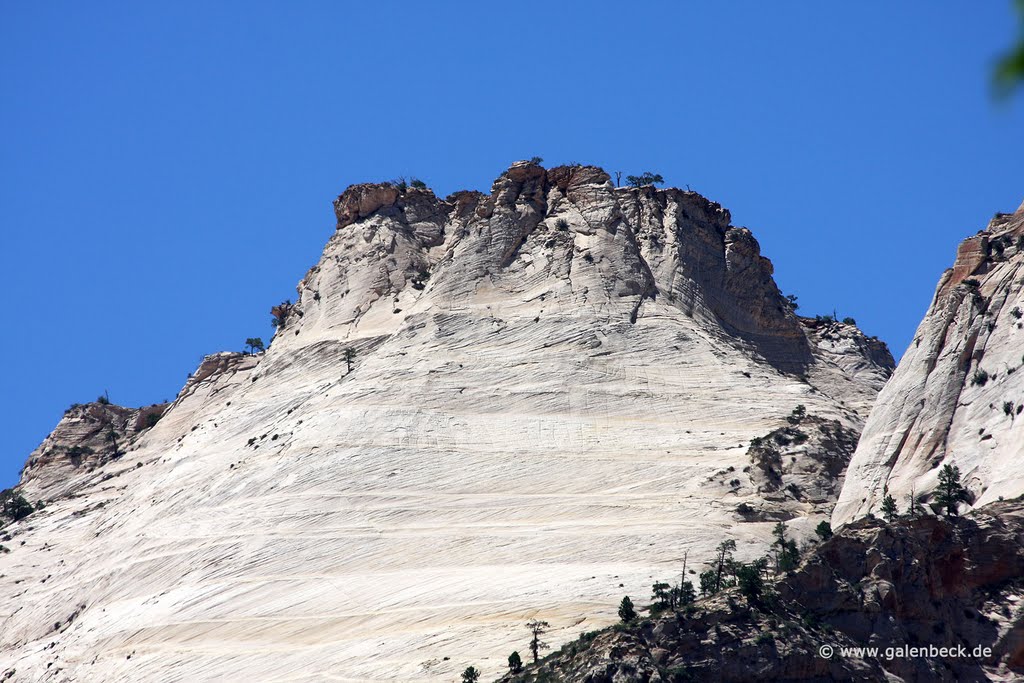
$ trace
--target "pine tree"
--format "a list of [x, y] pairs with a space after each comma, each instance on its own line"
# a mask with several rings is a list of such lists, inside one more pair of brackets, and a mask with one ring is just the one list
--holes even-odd
[[772, 545], [779, 547], [776, 553], [776, 568], [778, 572], [790, 571], [796, 568], [799, 562], [799, 551], [797, 547], [796, 542], [790, 539], [786, 539], [785, 534], [786, 529], [784, 523], [778, 522], [772, 531], [776, 539]]
[[913, 487], [908, 497], [908, 505], [907, 516], [911, 519], [915, 519], [920, 516], [920, 506], [916, 496], [915, 490]]
[[346, 363], [347, 367], [347, 372], [351, 373], [354, 360], [357, 354], [355, 350], [351, 348], [346, 348], [344, 352], [344, 359]]
[[829, 522], [823, 519], [815, 528], [816, 535], [823, 541], [830, 539], [833, 535], [833, 531]]
[[466, 668], [462, 674], [462, 683], [477, 683], [480, 678], [480, 672], [472, 666]]
[[111, 442], [113, 450], [115, 457], [121, 454], [118, 447], [116, 430], [114, 429], [113, 425], [108, 423], [107, 428], [105, 435], [106, 439]]
[[657, 603], [659, 607], [668, 608], [672, 606], [672, 597], [670, 584], [663, 582], [657, 582], [652, 585], [652, 599]]
[[639, 176], [627, 175], [627, 181], [631, 187], [642, 187], [648, 185], [653, 185], [664, 184], [664, 180], [661, 175], [650, 172], [645, 172]]
[[697, 596], [692, 582], [688, 580], [682, 580], [679, 586], [672, 588], [674, 605], [680, 606], [684, 606], [692, 603], [696, 600]]
[[532, 635], [530, 644], [530, 648], [535, 665], [539, 660], [539, 650], [549, 648], [548, 644], [541, 641], [540, 637], [549, 629], [550, 625], [545, 621], [533, 619], [528, 622], [526, 626], [530, 631]]
[[258, 337], [254, 338], [247, 338], [245, 342], [246, 347], [250, 350], [250, 353], [254, 354], [258, 352], [262, 352], [265, 350], [265, 346], [263, 340]]
[[[765, 589], [762, 571], [763, 565], [758, 562], [749, 564], [739, 563], [736, 566], [736, 575], [741, 593], [745, 596], [753, 603], [759, 603], [764, 596]], [[766, 565], [767, 560], [763, 558]]]
[[957, 516], [960, 502], [966, 502], [970, 499], [968, 492], [960, 482], [960, 472], [957, 466], [946, 464], [940, 471], [938, 477], [939, 486], [937, 490], [936, 499], [941, 509], [946, 511], [947, 516]]
[[701, 573], [699, 577], [700, 589], [703, 596], [712, 595], [718, 592], [716, 587], [717, 581], [715, 571], [712, 569]]
[[508, 658], [508, 664], [510, 673], [517, 674], [521, 672], [523, 668], [523, 665], [521, 657], [517, 651], [514, 651]]
[[722, 589], [725, 572], [729, 564], [732, 560], [732, 554], [736, 549], [736, 544], [734, 540], [729, 539], [722, 542], [716, 547], [717, 557], [715, 572], [715, 577], [714, 592], [717, 593]]
[[891, 522], [898, 517], [898, 510], [896, 502], [893, 496], [889, 494], [886, 488], [881, 506], [882, 515], [887, 522]]
[[622, 600], [618, 609], [618, 614], [623, 623], [631, 623], [637, 616], [632, 602], [628, 596], [625, 596]]

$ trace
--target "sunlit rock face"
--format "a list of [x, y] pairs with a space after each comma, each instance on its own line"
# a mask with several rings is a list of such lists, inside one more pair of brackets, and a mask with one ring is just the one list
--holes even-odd
[[760, 487], [748, 451], [752, 439], [780, 428], [799, 404], [816, 424], [856, 435], [893, 362], [884, 347], [849, 324], [820, 329], [794, 315], [772, 281], [772, 269], [748, 229], [732, 226], [727, 210], [691, 191], [614, 187], [602, 169], [515, 164], [495, 181], [490, 195], [462, 191], [442, 200], [426, 189], [378, 184], [354, 185], [335, 202], [338, 224], [319, 261], [300, 282], [295, 303], [274, 309], [279, 330], [265, 355], [222, 354], [208, 358], [155, 426], [134, 438], [124, 455], [103, 465], [104, 480], [77, 481], [74, 496], [54, 496], [45, 509], [8, 528], [10, 553], [0, 556], [0, 667], [28, 680], [203, 680], [376, 681], [453, 680], [469, 663], [496, 676], [513, 648], [525, 653], [526, 619], [550, 621], [552, 645], [611, 622], [623, 593], [645, 598], [653, 581], [703, 563], [723, 537], [737, 538], [740, 558], [763, 553], [775, 519], [788, 519], [796, 533], [827, 515], [845, 463], [818, 453], [805, 473], [799, 466], [803, 451], [787, 452], [786, 476], [813, 483], [814, 499]]
[[19, 486], [20, 491], [34, 500], [44, 500], [72, 495], [77, 489], [89, 486], [108, 474], [104, 465], [122, 456], [126, 448], [146, 430], [155, 425], [167, 408], [167, 404], [158, 404], [136, 409], [114, 405], [106, 399], [92, 403], [71, 405], [53, 431], [28, 458], [22, 471]]
[[1024, 343], [1024, 205], [1015, 214], [997, 214], [985, 230], [961, 243], [954, 266], [942, 275], [931, 306], [890, 382], [882, 391], [866, 425], [833, 516], [833, 524], [840, 525], [871, 512], [878, 514], [886, 491], [893, 496], [901, 510], [906, 510], [912, 494], [925, 504], [934, 503], [939, 470], [946, 464], [957, 466], [975, 507], [1024, 494]]

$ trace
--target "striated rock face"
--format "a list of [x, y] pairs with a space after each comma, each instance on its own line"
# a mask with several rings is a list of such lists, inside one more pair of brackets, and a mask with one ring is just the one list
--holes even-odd
[[[1024, 678], [1024, 618], [1017, 607], [1024, 596], [1024, 503], [996, 503], [969, 518], [908, 518], [889, 525], [873, 519], [849, 524], [841, 533], [815, 548], [800, 567], [773, 585], [778, 598], [750, 601], [734, 588], [698, 602], [684, 611], [641, 621], [630, 627], [590, 633], [566, 645], [549, 660], [517, 676], [505, 675], [503, 683], [558, 681], [586, 683], [671, 683], [682, 681], [772, 682], [777, 681], [1009, 681]], [[897, 648], [934, 648], [949, 650], [917, 656], [899, 655]], [[878, 648], [877, 652], [843, 653], [849, 647]], [[831, 648], [831, 657], [820, 655], [822, 645]]]
[[784, 520], [815, 514], [828, 516], [840, 490], [847, 464], [856, 446], [858, 433], [837, 420], [824, 420], [815, 416], [796, 418], [790, 416], [790, 423], [752, 441], [748, 454], [750, 460], [749, 477], [752, 485], [764, 501], [760, 510], [755, 510], [747, 503], [737, 510], [745, 518], [758, 518]]
[[[551, 622], [554, 644], [613, 620], [621, 593], [643, 591], [687, 553], [692, 563], [708, 557], [726, 529], [739, 540], [739, 556], [762, 553], [774, 523], [737, 515], [740, 503], [761, 510], [769, 501], [756, 487], [709, 480], [717, 471], [749, 467], [749, 441], [780, 427], [797, 404], [824, 423], [855, 434], [891, 368], [891, 359], [851, 325], [838, 327], [829, 337], [792, 314], [772, 280], [772, 268], [748, 230], [731, 225], [727, 210], [691, 191], [614, 188], [602, 169], [516, 164], [496, 180], [489, 195], [462, 191], [442, 200], [426, 189], [354, 185], [335, 202], [338, 224], [319, 262], [302, 278], [296, 303], [276, 308], [277, 332], [269, 351], [257, 357], [223, 354], [207, 358], [157, 425], [139, 437], [124, 456], [103, 466], [106, 481], [88, 484], [10, 527], [12, 552], [0, 558], [0, 668], [31, 680], [451, 680], [471, 662], [492, 675], [522, 640], [522, 623], [535, 616]], [[787, 518], [826, 511], [832, 494], [820, 485], [820, 501], [779, 501]]]
[[912, 491], [925, 502], [932, 501], [939, 469], [947, 463], [957, 466], [976, 506], [1024, 494], [1024, 393], [1024, 207], [1011, 215], [998, 215], [983, 232], [962, 242], [954, 266], [941, 277], [931, 306], [891, 381], [886, 385], [872, 411], [850, 467], [842, 494], [833, 514], [833, 525], [841, 525], [873, 511], [877, 514], [886, 488], [902, 510], [907, 508]]
[[167, 404], [157, 404], [139, 409], [127, 408], [107, 403], [94, 402], [86, 404], [76, 404], [69, 408], [53, 431], [29, 457], [22, 471], [19, 488], [33, 499], [45, 500], [67, 495], [101, 478], [103, 465], [122, 456], [140, 434], [155, 425], [167, 408]]

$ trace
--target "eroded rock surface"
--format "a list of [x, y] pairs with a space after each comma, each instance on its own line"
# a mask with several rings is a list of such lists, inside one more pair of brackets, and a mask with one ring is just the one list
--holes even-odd
[[772, 280], [772, 268], [748, 230], [731, 225], [728, 211], [692, 191], [614, 188], [602, 169], [515, 164], [495, 181], [490, 195], [462, 191], [442, 200], [426, 189], [358, 184], [336, 201], [337, 227], [320, 260], [300, 282], [298, 300], [275, 310], [278, 329], [269, 351], [255, 358], [226, 353], [207, 359], [162, 418], [95, 482], [11, 527], [17, 543], [0, 561], [0, 668], [39, 681], [130, 680], [450, 681], [471, 662], [495, 674], [531, 616], [547, 619], [555, 644], [615, 620], [617, 598], [647, 586], [687, 553], [693, 563], [707, 557], [727, 529], [740, 541], [740, 555], [760, 554], [770, 537], [771, 521], [741, 521], [737, 505], [763, 506], [765, 494], [707, 481], [718, 470], [746, 467], [750, 440], [783, 425], [794, 407], [855, 433], [892, 366], [886, 355], [863, 350], [852, 326], [826, 341], [792, 313]]
[[[1024, 678], [1024, 617], [1019, 609], [1024, 591], [1024, 505], [1019, 501], [993, 504], [967, 518], [920, 517], [886, 524], [878, 520], [860, 520], [814, 549], [797, 570], [786, 575], [774, 585], [775, 599], [748, 600], [736, 587], [700, 601], [686, 610], [639, 621], [628, 628], [589, 633], [565, 646], [546, 661], [517, 676], [505, 675], [503, 683], [538, 683], [549, 680], [570, 683], [673, 683], [687, 681], [771, 682], [778, 681], [888, 681], [892, 683], [924, 681], [1009, 681]], [[900, 654], [898, 648], [947, 648], [919, 656]], [[877, 648], [877, 652], [844, 653], [842, 648]]]
[[29, 457], [23, 469], [19, 488], [33, 499], [44, 500], [67, 495], [95, 480], [97, 471], [110, 461], [120, 457], [131, 447], [138, 436], [158, 422], [168, 404], [156, 404], [141, 408], [128, 408], [108, 403], [94, 402], [86, 404], [75, 404], [68, 409], [54, 430]]
[[947, 463], [958, 467], [975, 507], [1024, 494], [1024, 336], [1024, 207], [1013, 214], [998, 214], [983, 231], [960, 245], [954, 266], [942, 275], [932, 304], [892, 378], [880, 394], [868, 420], [833, 515], [836, 527], [871, 512], [878, 514], [886, 489], [904, 511], [912, 493], [926, 503], [933, 503], [939, 470]]

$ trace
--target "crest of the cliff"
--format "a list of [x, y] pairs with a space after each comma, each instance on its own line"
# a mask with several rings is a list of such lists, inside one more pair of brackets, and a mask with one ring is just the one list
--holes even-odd
[[[299, 283], [297, 304], [289, 308], [289, 331], [299, 345], [337, 341], [369, 348], [421, 319], [426, 312], [481, 301], [488, 290], [521, 297], [542, 296], [580, 314], [588, 310], [604, 317], [635, 322], [657, 304], [701, 320], [785, 372], [802, 375], [812, 361], [813, 330], [806, 329], [772, 280], [773, 267], [748, 229], [731, 225], [729, 211], [693, 191], [651, 186], [616, 187], [602, 168], [577, 165], [546, 169], [535, 163], [517, 162], [495, 180], [489, 194], [461, 190], [441, 199], [421, 183], [364, 183], [351, 186], [333, 202], [338, 224], [321, 260]], [[892, 363], [868, 344], [863, 347], [882, 366]]]
[[909, 507], [912, 496], [918, 503], [936, 505], [935, 494], [942, 470], [955, 468], [968, 492], [968, 504], [975, 507], [1024, 494], [1024, 477], [1018, 464], [1024, 459], [1024, 323], [1024, 205], [1012, 214], [997, 213], [984, 230], [960, 243], [954, 265], [941, 276], [931, 305], [892, 379], [880, 393], [855, 454], [832, 521], [838, 525], [878, 509], [885, 496], [891, 496], [902, 508]]

